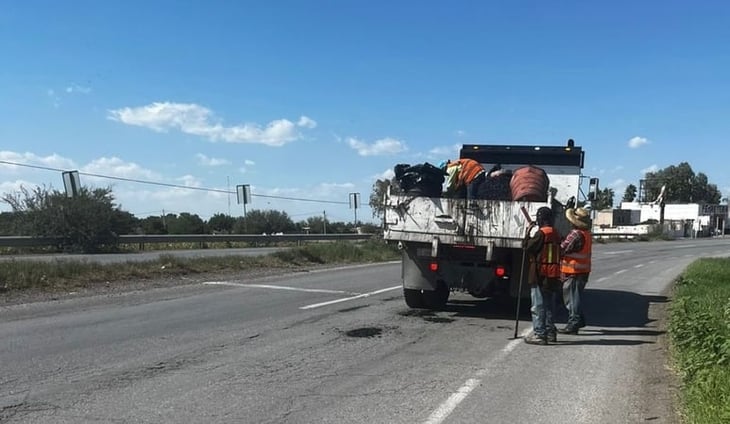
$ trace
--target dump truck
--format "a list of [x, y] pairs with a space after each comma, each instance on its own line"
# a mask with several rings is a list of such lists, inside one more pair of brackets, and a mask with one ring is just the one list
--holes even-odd
[[519, 284], [526, 267], [522, 246], [530, 222], [534, 221], [538, 208], [545, 206], [553, 210], [556, 229], [564, 236], [571, 229], [563, 211], [579, 200], [590, 198], [581, 191], [584, 151], [570, 139], [566, 145], [558, 146], [498, 145], [466, 144], [461, 147], [459, 157], [477, 160], [486, 170], [499, 169], [516, 172], [520, 168], [529, 166], [542, 169], [548, 178], [548, 190], [540, 201], [516, 199], [491, 200], [478, 198], [473, 200], [446, 195], [442, 190], [440, 196], [423, 195], [422, 191], [399, 191], [394, 184], [384, 195], [384, 239], [390, 243], [396, 243], [402, 254], [402, 283], [405, 303], [412, 308], [441, 309], [447, 304], [451, 292], [465, 292], [477, 298], [511, 298], [530, 295], [525, 284]]

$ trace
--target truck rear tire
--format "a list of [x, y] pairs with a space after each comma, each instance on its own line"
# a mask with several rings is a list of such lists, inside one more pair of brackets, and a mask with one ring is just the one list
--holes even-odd
[[424, 300], [424, 295], [422, 290], [404, 288], [403, 291], [406, 304], [411, 308], [422, 309], [426, 307]]

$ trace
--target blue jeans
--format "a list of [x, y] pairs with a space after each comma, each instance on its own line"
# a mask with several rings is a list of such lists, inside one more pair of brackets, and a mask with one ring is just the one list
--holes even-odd
[[587, 283], [589, 274], [578, 274], [574, 275], [567, 275], [563, 283], [563, 299], [568, 312], [568, 319], [567, 326], [576, 328], [585, 325], [585, 320], [581, 303], [581, 299], [584, 293], [584, 289]]
[[531, 286], [531, 311], [533, 326], [533, 331], [536, 336], [541, 337], [546, 337], [550, 333], [555, 333], [556, 329], [554, 321], [556, 298], [556, 292], [542, 288], [538, 284]]

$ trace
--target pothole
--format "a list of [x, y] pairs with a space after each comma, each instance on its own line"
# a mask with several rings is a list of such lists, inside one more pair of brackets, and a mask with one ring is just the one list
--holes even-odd
[[345, 332], [345, 335], [349, 337], [366, 338], [376, 337], [381, 335], [383, 330], [377, 327], [362, 327], [364, 328], [359, 328], [351, 330]]

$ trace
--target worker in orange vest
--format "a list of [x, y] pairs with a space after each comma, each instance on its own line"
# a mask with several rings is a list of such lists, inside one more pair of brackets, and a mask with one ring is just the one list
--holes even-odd
[[536, 218], [537, 228], [533, 225], [528, 231], [523, 247], [529, 255], [528, 280], [531, 292], [531, 310], [533, 325], [533, 332], [524, 338], [526, 343], [531, 344], [546, 345], [550, 342], [557, 342], [557, 331], [554, 321], [557, 294], [561, 289], [559, 252], [560, 248], [560, 235], [553, 227], [553, 211], [547, 207], [542, 207], [537, 210]]
[[559, 331], [566, 334], [578, 334], [578, 330], [586, 325], [581, 303], [585, 287], [587, 283], [591, 269], [592, 237], [590, 230], [590, 212], [583, 208], [571, 209], [566, 210], [565, 217], [572, 224], [573, 228], [562, 242], [560, 246], [561, 254], [561, 272], [563, 276], [563, 299], [569, 315], [567, 325]]
[[440, 167], [446, 171], [447, 175], [447, 179], [446, 192], [450, 194], [454, 194], [466, 187], [466, 198], [471, 200], [477, 197], [479, 186], [486, 181], [486, 173], [484, 167], [476, 160], [465, 158], [453, 160], [441, 161]]

